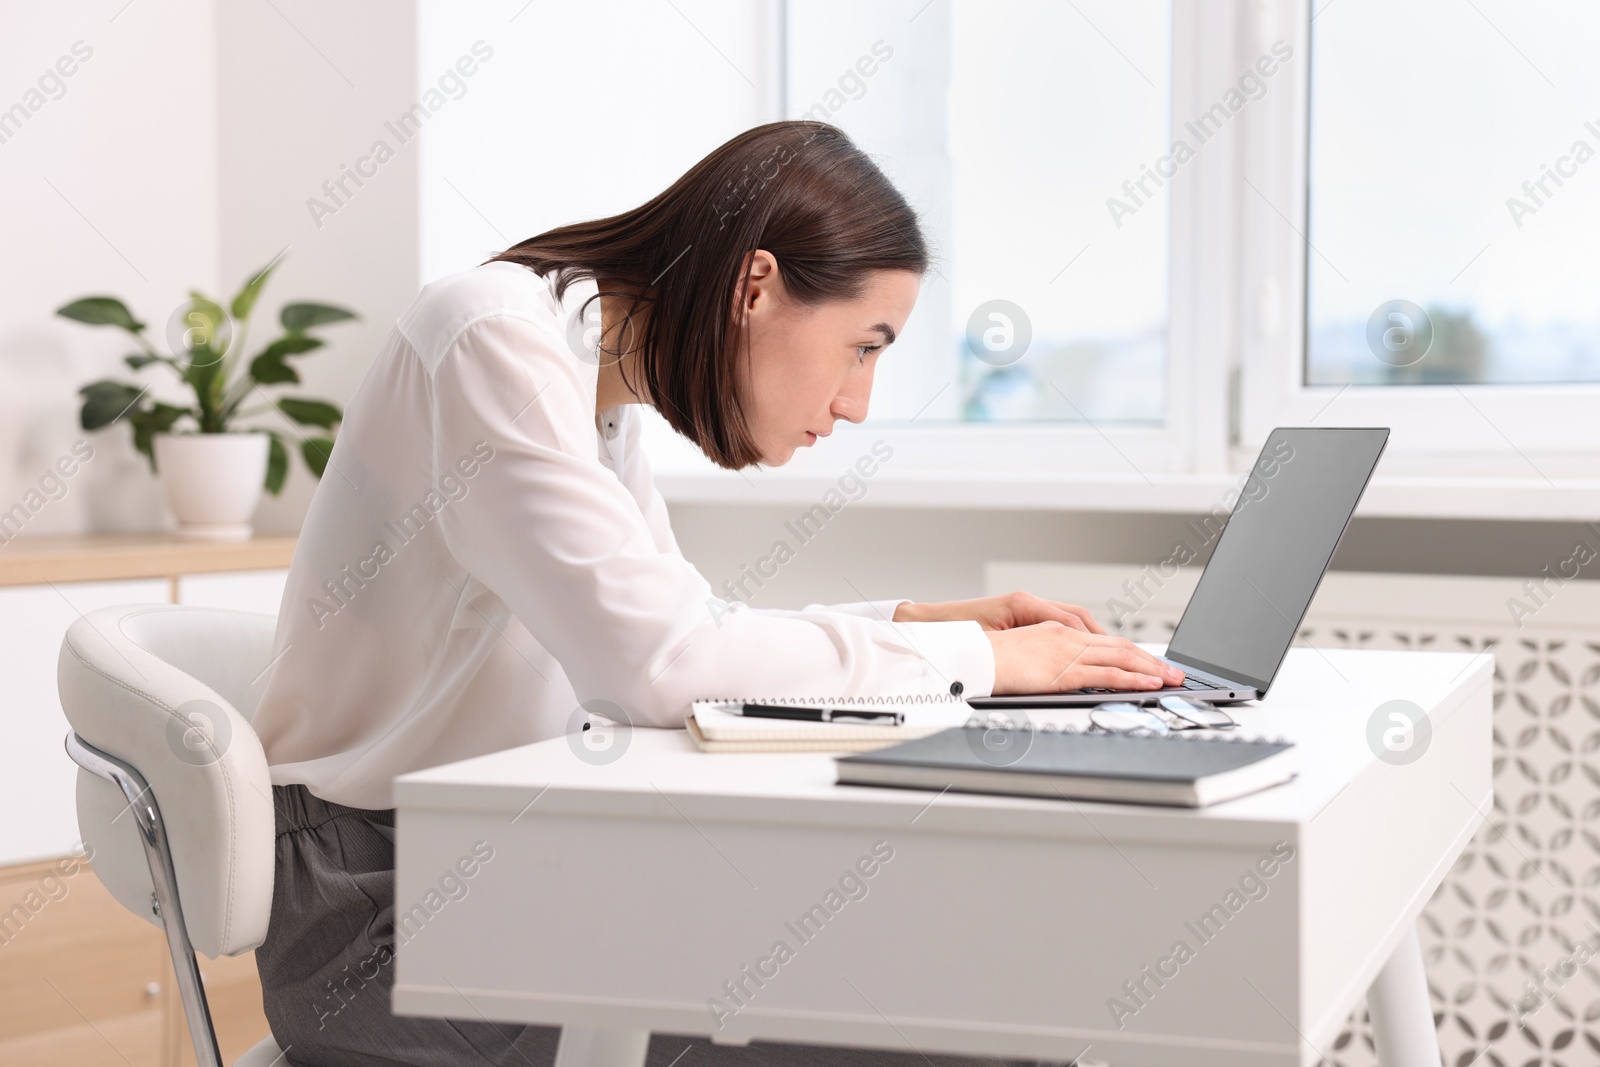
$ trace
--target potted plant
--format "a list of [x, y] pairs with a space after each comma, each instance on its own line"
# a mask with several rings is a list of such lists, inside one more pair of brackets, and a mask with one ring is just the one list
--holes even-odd
[[170, 404], [148, 398], [149, 387], [110, 378], [82, 387], [81, 427], [92, 432], [122, 420], [131, 426], [134, 445], [160, 477], [181, 537], [240, 540], [251, 536], [251, 516], [263, 489], [279, 495], [289, 466], [289, 449], [280, 430], [240, 427], [237, 421], [273, 409], [310, 432], [299, 436], [298, 449], [312, 475], [321, 478], [333, 446], [331, 435], [342, 418], [342, 410], [327, 401], [295, 397], [270, 398], [262, 387], [300, 382], [300, 375], [289, 360], [321, 348], [325, 342], [311, 333], [315, 328], [358, 317], [343, 308], [317, 303], [287, 303], [278, 314], [283, 333], [248, 360], [243, 356], [251, 312], [277, 260], [246, 281], [226, 309], [197, 291], [169, 319], [166, 338], [171, 355], [160, 352], [123, 302], [111, 296], [87, 296], [57, 309], [56, 314], [87, 325], [117, 327], [128, 333], [142, 350], [124, 358], [135, 372], [156, 363], [169, 367], [195, 393], [192, 407]]

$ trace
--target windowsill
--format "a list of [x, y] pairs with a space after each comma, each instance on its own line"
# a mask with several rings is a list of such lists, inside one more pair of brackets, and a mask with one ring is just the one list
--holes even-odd
[[[1240, 478], [1236, 475], [1037, 475], [913, 473], [882, 471], [865, 481], [865, 490], [849, 506], [1201, 514], [1216, 505], [1231, 506]], [[1379, 476], [1373, 478], [1357, 514], [1364, 517], [1574, 521], [1600, 520], [1600, 479], [1532, 479], [1499, 477]], [[809, 505], [821, 503], [827, 490], [840, 490], [838, 476], [768, 470], [751, 477], [728, 471], [677, 473], [658, 471], [655, 481], [668, 503], [716, 503], [734, 505]]]

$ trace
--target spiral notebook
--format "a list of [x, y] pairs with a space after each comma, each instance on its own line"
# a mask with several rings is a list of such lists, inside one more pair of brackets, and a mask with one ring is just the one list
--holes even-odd
[[[694, 702], [684, 725], [699, 749], [710, 752], [817, 752], [840, 753], [864, 752], [929, 735], [965, 723], [974, 713], [963, 697], [947, 693], [898, 696], [856, 697], [757, 697], [705, 699]], [[738, 713], [739, 706], [746, 702], [818, 708], [901, 711], [905, 717], [902, 725], [849, 724], [746, 717]]]
[[840, 757], [836, 762], [838, 783], [1161, 805], [1200, 807], [1253, 793], [1290, 780], [1298, 771], [1298, 753], [1293, 743], [1280, 738], [1247, 739], [1196, 731], [1162, 735], [1105, 734], [1070, 730], [1002, 729], [972, 726], [951, 728], [874, 751]]

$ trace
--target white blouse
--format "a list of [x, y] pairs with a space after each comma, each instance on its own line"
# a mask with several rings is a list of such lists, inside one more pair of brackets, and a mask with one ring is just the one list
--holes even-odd
[[277, 624], [273, 663], [254, 719], [276, 784], [300, 783], [325, 800], [370, 810], [392, 807], [391, 781], [397, 774], [574, 732], [591, 711], [638, 726], [681, 727], [694, 698], [737, 697], [990, 693], [995, 676], [991, 645], [976, 621], [894, 623], [895, 600], [779, 611], [721, 599], [679, 549], [641, 447], [638, 405], [617, 405], [596, 416], [597, 366], [568, 345], [568, 325], [596, 283], [576, 282], [559, 303], [544, 278], [517, 264], [495, 261], [427, 284], [397, 324], [352, 399], [299, 538]]

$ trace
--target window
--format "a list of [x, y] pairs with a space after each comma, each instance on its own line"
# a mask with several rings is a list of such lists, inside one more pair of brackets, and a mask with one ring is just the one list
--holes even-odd
[[1600, 307], [1592, 269], [1600, 226], [1600, 110], [1600, 70], [1560, 43], [1600, 40], [1600, 9], [1584, 2], [1484, 5], [1481, 12], [1452, 0], [1345, 0], [1316, 18], [1311, 27], [1308, 306], [1305, 380], [1309, 386], [1600, 382]]
[[1165, 416], [1169, 186], [1176, 164], [1160, 162], [1168, 153], [1171, 79], [1169, 3], [1165, 0], [1071, 4], [1034, 1], [999, 4], [958, 4], [951, 7], [951, 73], [948, 117], [952, 186], [950, 262], [954, 338], [959, 355], [962, 419], [1043, 419], [1161, 423]]
[[[421, 11], [419, 78], [428, 85], [480, 36], [497, 49], [463, 101], [421, 135], [422, 253], [429, 276], [460, 268], [540, 228], [637, 205], [734, 132], [777, 116], [822, 118], [846, 129], [920, 210], [937, 258], [906, 330], [879, 364], [870, 417], [775, 471], [719, 472], [657, 419], [645, 439], [670, 499], [789, 500], [826, 484], [881, 437], [895, 450], [873, 486], [882, 501], [1030, 506], [1204, 508], [1232, 483], [1276, 425], [1384, 425], [1393, 429], [1380, 478], [1499, 479], [1551, 488], [1570, 478], [1593, 478], [1600, 442], [1600, 311], [1590, 265], [1600, 228], [1600, 69], [1585, 52], [1600, 35], [1600, 8], [1574, 0], [1280, 0], [1223, 4], [1205, 0], [684, 0], [523, 9], [510, 21], [432, 0]], [[617, 165], [595, 138], [619, 116], [628, 117], [627, 165]], [[607, 77], [593, 78], [593, 52], [570, 42], [608, 40]], [[540, 136], [513, 135], [536, 110]], [[1550, 513], [1576, 510], [1558, 487]]]
[[910, 1], [869, 10], [855, 4], [797, 2], [788, 6], [788, 114], [837, 123], [880, 160], [922, 212], [939, 261], [924, 287], [914, 328], [881, 365], [873, 404], [877, 422], [1032, 421], [1164, 423], [1166, 403], [1169, 180], [1153, 172], [1169, 149], [1171, 19], [1169, 0], [1083, 0], [1075, 4], [1029, 0], [977, 4]]
[[1596, 28], [1597, 14], [1577, 0], [1477, 0], [1464, 6], [1435, 0], [1323, 0], [1323, 4], [1268, 5], [1255, 14], [1254, 36], [1281, 35], [1311, 60], [1295, 70], [1296, 86], [1251, 115], [1238, 159], [1239, 323], [1236, 335], [1242, 400], [1231, 459], [1235, 464], [1276, 425], [1382, 425], [1394, 428], [1380, 475], [1462, 485], [1451, 507], [1478, 514], [1484, 478], [1551, 491], [1550, 515], [1581, 513], [1565, 479], [1592, 478], [1599, 441], [1600, 324], [1587, 265], [1600, 229], [1600, 127], [1589, 129], [1600, 78], [1582, 44]]

